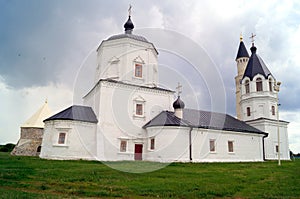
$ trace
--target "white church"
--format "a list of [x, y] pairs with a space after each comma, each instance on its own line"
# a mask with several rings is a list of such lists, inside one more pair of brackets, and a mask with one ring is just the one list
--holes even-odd
[[281, 160], [289, 160], [289, 148], [287, 128], [288, 122], [278, 120], [277, 94], [280, 85], [256, 52], [257, 50], [253, 43], [250, 57], [242, 40], [240, 42], [236, 59], [238, 73], [236, 77], [236, 106], [237, 118], [226, 114], [185, 108], [184, 97], [178, 92], [176, 99], [174, 99], [175, 92], [158, 86], [158, 52], [153, 44], [142, 36], [133, 34], [134, 26], [130, 16], [124, 25], [125, 33], [112, 36], [102, 42], [97, 50], [97, 61], [94, 85], [84, 97], [83, 105], [74, 105], [44, 120], [44, 130], [39, 157], [47, 159], [80, 159], [104, 161], [138, 160], [164, 162], [237, 162], [275, 160], [280, 155]]

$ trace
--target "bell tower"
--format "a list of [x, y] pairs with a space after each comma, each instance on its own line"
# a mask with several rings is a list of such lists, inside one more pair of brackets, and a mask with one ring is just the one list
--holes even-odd
[[271, 160], [280, 159], [289, 160], [289, 147], [287, 127], [288, 122], [279, 120], [278, 101], [279, 84], [276, 80], [262, 59], [257, 53], [257, 49], [254, 43], [254, 36], [252, 33], [251, 39], [252, 37], [251, 57], [247, 59], [247, 63], [240, 81], [240, 99], [239, 105], [241, 116], [240, 114], [240, 119], [250, 125], [264, 132], [268, 133], [268, 136], [264, 140], [264, 149], [265, 159]]
[[240, 42], [236, 58], [237, 68], [237, 76], [235, 77], [236, 91], [236, 114], [238, 119], [241, 120], [242, 120], [242, 116], [240, 104], [241, 95], [240, 86], [243, 75], [249, 59], [249, 55], [244, 44], [242, 34], [240, 36]]

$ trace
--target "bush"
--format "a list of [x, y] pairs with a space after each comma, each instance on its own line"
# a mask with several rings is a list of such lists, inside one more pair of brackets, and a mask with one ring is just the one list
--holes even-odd
[[15, 146], [15, 144], [9, 143], [5, 145], [3, 145], [1, 146], [0, 144], [0, 152], [11, 152]]

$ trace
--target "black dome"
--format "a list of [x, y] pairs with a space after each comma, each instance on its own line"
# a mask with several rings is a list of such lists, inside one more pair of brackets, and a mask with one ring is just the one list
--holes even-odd
[[134, 26], [131, 20], [131, 19], [130, 15], [127, 21], [124, 25], [125, 31], [125, 33], [129, 33], [130, 34], [134, 28]]
[[180, 99], [180, 97], [179, 95], [177, 99], [173, 104], [173, 108], [176, 109], [183, 109], [185, 106], [184, 102]]

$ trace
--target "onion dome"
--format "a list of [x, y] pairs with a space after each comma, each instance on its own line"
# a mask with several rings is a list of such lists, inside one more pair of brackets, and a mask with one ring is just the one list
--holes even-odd
[[184, 103], [180, 98], [180, 97], [179, 95], [177, 99], [173, 104], [173, 108], [176, 109], [184, 109], [185, 105]]
[[134, 29], [134, 26], [131, 20], [131, 16], [129, 16], [127, 21], [124, 25], [126, 35], [127, 34], [131, 34], [133, 29]]

